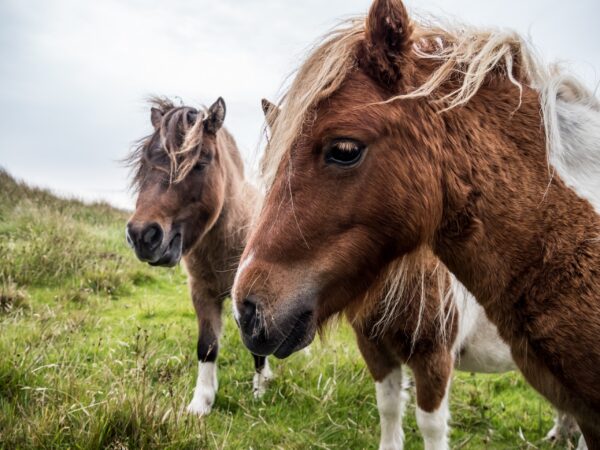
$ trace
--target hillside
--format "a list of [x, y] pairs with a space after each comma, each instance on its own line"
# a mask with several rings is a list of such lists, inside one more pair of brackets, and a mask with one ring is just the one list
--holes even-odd
[[[196, 322], [182, 269], [169, 270], [149, 267], [138, 262], [123, 241], [127, 214], [104, 204], [88, 205], [78, 201], [61, 199], [44, 190], [31, 188], [0, 170], [0, 448], [80, 448], [84, 449], [185, 448], [303, 449], [308, 448], [377, 448], [379, 430], [373, 385], [347, 326], [337, 325], [325, 341], [313, 344], [310, 354], [301, 353], [273, 363], [276, 379], [261, 401], [252, 399], [252, 357], [243, 347], [232, 319], [227, 315], [219, 362], [220, 388], [213, 414], [204, 420], [185, 414], [196, 376]], [[552, 424], [552, 409], [515, 374], [488, 376], [462, 374], [456, 378], [451, 399], [453, 448], [551, 448], [541, 440]], [[422, 448], [411, 403], [406, 416], [407, 449]]]

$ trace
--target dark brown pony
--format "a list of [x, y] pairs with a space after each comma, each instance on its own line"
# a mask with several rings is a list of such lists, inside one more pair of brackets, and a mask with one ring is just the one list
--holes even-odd
[[[600, 449], [600, 247], [600, 216], [594, 205], [600, 170], [600, 105], [593, 95], [558, 71], [548, 71], [516, 33], [449, 30], [412, 22], [400, 0], [375, 0], [366, 19], [357, 21], [325, 38], [302, 65], [285, 98], [285, 107], [277, 121], [263, 166], [269, 192], [242, 259], [233, 292], [244, 343], [255, 353], [285, 357], [312, 341], [320, 321], [366, 293], [377, 278], [394, 261], [428, 247], [473, 294], [508, 345], [520, 370], [532, 385], [558, 407], [574, 415], [590, 448]], [[428, 407], [433, 412], [441, 405], [433, 403]]]
[[[199, 332], [197, 351], [199, 365], [197, 383], [188, 411], [201, 415], [208, 414], [212, 407], [218, 385], [216, 368], [223, 301], [229, 296], [236, 267], [244, 247], [257, 196], [254, 189], [244, 178], [243, 164], [233, 137], [222, 126], [225, 116], [225, 102], [220, 98], [207, 110], [184, 106], [176, 106], [168, 100], [156, 99], [150, 113], [154, 132], [142, 141], [129, 159], [135, 169], [134, 185], [138, 193], [135, 212], [127, 224], [127, 240], [140, 260], [154, 266], [174, 267], [182, 258], [187, 271], [192, 300], [198, 320]], [[264, 383], [271, 374], [265, 357], [254, 355], [256, 372], [254, 382], [255, 396], [264, 393]]]

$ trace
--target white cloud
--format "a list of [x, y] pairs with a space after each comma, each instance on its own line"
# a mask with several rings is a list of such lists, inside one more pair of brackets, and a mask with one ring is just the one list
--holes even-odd
[[[259, 102], [262, 97], [274, 97], [285, 78], [298, 64], [309, 45], [340, 18], [367, 11], [369, 0], [302, 1], [292, 2], [273, 0], [232, 0], [122, 1], [82, 2], [77, 0], [31, 1], [5, 0], [0, 5], [0, 102], [0, 164], [26, 180], [85, 198], [105, 198], [125, 207], [132, 204], [126, 189], [126, 171], [116, 162], [126, 154], [131, 142], [149, 131], [148, 111], [142, 100], [151, 93], [179, 96], [188, 103], [209, 103], [223, 95], [228, 105], [227, 125], [236, 137], [247, 160], [251, 160], [258, 142], [262, 120]], [[595, 70], [600, 67], [600, 30], [596, 25], [600, 7], [596, 0], [563, 1], [471, 0], [407, 0], [411, 8], [456, 17], [473, 24], [509, 26], [529, 35], [548, 58], [577, 61], [575, 68], [590, 84], [597, 79]]]

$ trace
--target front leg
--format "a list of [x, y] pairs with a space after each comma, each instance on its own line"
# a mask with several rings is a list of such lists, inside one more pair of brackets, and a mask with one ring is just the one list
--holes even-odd
[[560, 441], [571, 438], [574, 434], [578, 432], [579, 428], [576, 421], [570, 414], [557, 410], [555, 412], [554, 425], [553, 427], [546, 436], [546, 440], [553, 442]]
[[416, 412], [417, 424], [423, 436], [425, 450], [449, 450], [448, 435], [448, 422], [450, 417], [448, 400], [449, 394], [449, 389], [453, 367], [453, 359], [450, 353], [445, 351], [441, 351], [433, 354], [423, 355], [416, 354], [412, 356], [409, 364], [413, 372], [416, 388], [417, 405]]
[[255, 355], [253, 354], [255, 365], [255, 374], [253, 380], [253, 393], [255, 398], [261, 398], [266, 392], [266, 388], [269, 382], [273, 378], [273, 374], [271, 370], [269, 365], [268, 358], [264, 356]]
[[381, 432], [379, 450], [402, 450], [404, 442], [403, 419], [406, 404], [409, 399], [407, 387], [400, 364], [393, 356], [389, 354], [381, 344], [370, 339], [363, 334], [360, 329], [355, 328], [359, 349], [375, 382], [377, 404], [380, 420]]
[[198, 318], [199, 330], [199, 336], [197, 346], [198, 368], [198, 374], [195, 388], [193, 398], [187, 408], [188, 412], [203, 416], [210, 413], [213, 405], [218, 387], [217, 370], [216, 361], [219, 348], [219, 337], [221, 329], [221, 308], [222, 304], [219, 300], [211, 301], [203, 301], [198, 297], [193, 294], [194, 304]]

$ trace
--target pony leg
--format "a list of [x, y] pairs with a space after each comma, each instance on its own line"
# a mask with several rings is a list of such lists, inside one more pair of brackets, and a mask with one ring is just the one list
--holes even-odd
[[552, 429], [548, 432], [545, 439], [552, 442], [570, 438], [572, 436], [580, 430], [577, 423], [573, 417], [567, 413], [563, 412], [557, 409], [554, 420], [554, 425]]
[[429, 355], [411, 363], [416, 385], [417, 399], [416, 417], [419, 428], [423, 436], [425, 450], [449, 450], [448, 435], [448, 422], [450, 417], [448, 400], [450, 380], [452, 372], [452, 357], [448, 354], [444, 353], [437, 355]]
[[375, 383], [376, 391], [377, 405], [379, 413], [381, 427], [380, 450], [403, 450], [404, 436], [402, 421], [406, 404], [409, 398], [403, 378], [402, 368], [398, 367], [390, 372], [382, 381]]
[[380, 419], [381, 432], [379, 450], [403, 450], [404, 434], [402, 421], [408, 396], [403, 378], [402, 370], [395, 358], [391, 355], [379, 344], [363, 335], [360, 329], [355, 328], [358, 346], [370, 372], [375, 381], [377, 405]]
[[[216, 360], [218, 353], [219, 337], [221, 329], [221, 308], [222, 304], [218, 300], [210, 301], [205, 301], [197, 300], [193, 294], [194, 304], [198, 316], [199, 330], [199, 336], [197, 346], [198, 368], [198, 374], [193, 397], [187, 408], [188, 412], [202, 416], [209, 414], [212, 409], [218, 387], [217, 370]], [[201, 310], [202, 316], [199, 315]]]
[[268, 358], [264, 356], [253, 355], [255, 364], [255, 372], [253, 380], [253, 390], [254, 398], [261, 398], [266, 392], [266, 388], [269, 382], [273, 378], [273, 374], [271, 370], [269, 365]]

